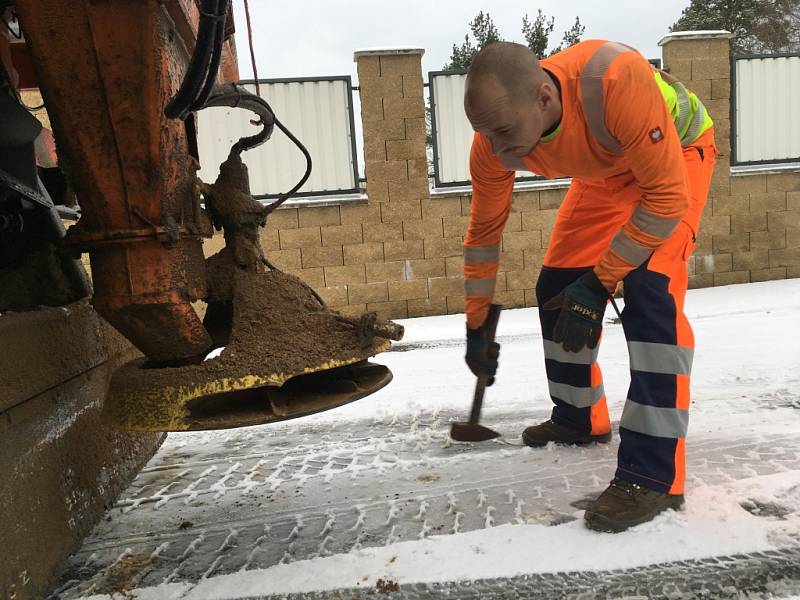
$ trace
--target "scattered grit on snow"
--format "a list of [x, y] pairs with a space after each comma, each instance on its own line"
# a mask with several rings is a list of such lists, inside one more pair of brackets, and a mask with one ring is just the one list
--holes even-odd
[[[587, 531], [581, 519], [555, 526], [530, 524], [508, 525], [402, 543], [209, 578], [196, 583], [170, 583], [133, 592], [138, 599], [219, 600], [251, 595], [283, 594], [349, 587], [373, 588], [380, 577], [402, 584], [491, 578], [560, 571], [617, 569], [711, 556], [762, 551], [800, 544], [800, 470], [709, 486], [688, 474], [686, 510], [665, 513], [651, 522], [616, 535]], [[742, 431], [768, 439], [773, 434], [800, 432], [800, 279], [689, 291], [687, 309], [698, 341], [694, 367], [692, 417], [687, 447], [706, 436], [729, 436], [733, 445]], [[468, 412], [473, 380], [462, 363], [464, 315], [401, 320], [407, 331], [403, 344], [413, 346], [408, 351], [387, 353], [375, 359], [393, 369], [395, 381], [373, 397], [333, 411], [306, 418], [323, 424], [330, 419], [362, 419], [412, 413], [422, 407], [439, 406]], [[493, 411], [519, 410], [521, 425], [531, 418], [531, 406], [543, 410], [548, 401], [536, 309], [506, 310], [499, 321], [498, 338], [502, 344], [498, 383], [487, 391], [483, 421], [491, 427]], [[627, 353], [621, 327], [610, 320], [613, 315], [609, 310], [600, 358], [613, 421], [619, 420], [627, 386]], [[752, 514], [741, 506], [747, 500], [786, 508], [782, 517], [767, 518]], [[166, 444], [192, 445], [193, 436], [221, 433], [172, 434]], [[426, 349], [424, 344], [436, 340], [450, 340], [450, 347]], [[520, 432], [503, 432], [510, 439]]]

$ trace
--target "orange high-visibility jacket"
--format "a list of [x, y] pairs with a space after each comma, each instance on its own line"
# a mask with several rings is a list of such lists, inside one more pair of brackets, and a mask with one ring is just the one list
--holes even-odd
[[[713, 125], [700, 101], [678, 82], [654, 69], [638, 52], [623, 45], [601, 40], [590, 40], [575, 45], [541, 62], [542, 67], [558, 78], [561, 89], [562, 117], [556, 131], [541, 140], [523, 162], [530, 171], [548, 178], [570, 177], [589, 182], [603, 182], [621, 175], [632, 174], [641, 192], [641, 202], [595, 267], [595, 271], [608, 290], [613, 292], [619, 282], [665, 241], [690, 208], [690, 198], [681, 145], [688, 145]], [[494, 291], [504, 225], [509, 215], [515, 175], [492, 153], [489, 141], [482, 134], [475, 133], [469, 163], [473, 189], [470, 219], [464, 243], [466, 307], [468, 326], [477, 328], [485, 319]]]

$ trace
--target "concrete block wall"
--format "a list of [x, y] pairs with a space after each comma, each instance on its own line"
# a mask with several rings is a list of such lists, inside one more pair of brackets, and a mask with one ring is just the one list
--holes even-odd
[[[330, 306], [350, 315], [373, 310], [386, 319], [464, 312], [462, 240], [468, 223], [470, 193], [443, 194], [429, 191], [425, 147], [424, 99], [420, 49], [395, 49], [356, 52], [362, 113], [368, 201], [328, 206], [283, 208], [273, 213], [261, 238], [271, 260], [281, 268], [298, 275], [315, 288]], [[690, 287], [704, 287], [800, 276], [800, 171], [765, 170], [732, 174], [730, 167], [730, 83], [729, 34], [722, 32], [687, 32], [671, 34], [662, 40], [664, 66], [697, 93], [713, 116], [720, 154], [695, 253], [690, 262]], [[505, 230], [495, 299], [509, 308], [535, 305], [535, 285], [557, 210], [567, 190], [564, 183], [550, 182], [535, 186], [521, 187], [514, 192], [511, 216]], [[207, 241], [208, 253], [221, 245], [220, 238]]]

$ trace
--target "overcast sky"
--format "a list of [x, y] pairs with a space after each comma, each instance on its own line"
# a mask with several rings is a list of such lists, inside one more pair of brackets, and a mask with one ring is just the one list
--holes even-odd
[[[555, 17], [555, 27], [550, 44], [556, 45], [578, 15], [586, 28], [583, 39], [600, 38], [620, 41], [637, 48], [649, 58], [660, 58], [658, 42], [690, 0], [663, 0], [657, 3], [640, 0], [615, 0], [608, 2], [588, 0], [524, 2], [519, 0], [482, 1], [466, 0], [293, 0], [250, 0], [258, 74], [260, 78], [305, 77], [321, 75], [352, 75], [356, 81], [353, 50], [364, 48], [407, 46], [424, 48], [423, 73], [427, 82], [427, 71], [439, 70], [449, 59], [453, 43], [460, 43], [469, 30], [468, 24], [480, 10], [489, 12], [504, 39], [525, 43], [521, 31], [522, 17], [527, 13], [532, 21], [540, 8], [547, 17]], [[252, 78], [243, 0], [234, 0], [236, 35], [240, 72], [242, 79]]]

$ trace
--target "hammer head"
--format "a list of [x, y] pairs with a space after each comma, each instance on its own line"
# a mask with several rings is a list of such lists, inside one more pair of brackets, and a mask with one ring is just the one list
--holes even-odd
[[475, 442], [485, 441], [499, 437], [500, 433], [481, 425], [467, 422], [451, 422], [450, 437], [456, 441]]

